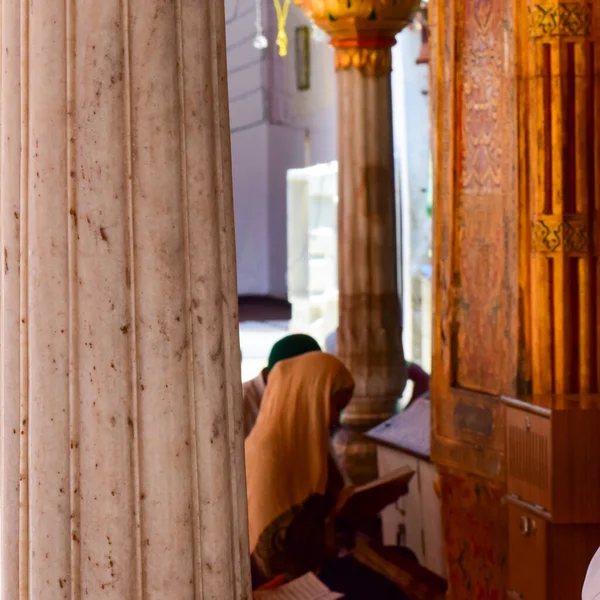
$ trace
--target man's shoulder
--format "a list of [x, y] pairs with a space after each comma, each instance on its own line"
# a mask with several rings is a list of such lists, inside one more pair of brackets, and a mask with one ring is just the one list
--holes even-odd
[[259, 394], [261, 397], [264, 392], [265, 386], [264, 378], [262, 370], [257, 376], [252, 379], [248, 380], [242, 384], [243, 391], [244, 395], [249, 394]]

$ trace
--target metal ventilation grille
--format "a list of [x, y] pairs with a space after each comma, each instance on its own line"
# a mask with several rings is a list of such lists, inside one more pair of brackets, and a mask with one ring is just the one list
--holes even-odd
[[509, 430], [509, 475], [514, 478], [543, 490], [547, 490], [549, 483], [549, 464], [548, 439], [540, 434], [510, 425]]

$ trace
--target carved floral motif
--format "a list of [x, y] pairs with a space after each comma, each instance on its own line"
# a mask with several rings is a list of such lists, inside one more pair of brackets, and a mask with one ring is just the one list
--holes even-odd
[[511, 311], [513, 281], [510, 262], [513, 241], [509, 234], [513, 225], [513, 209], [504, 198], [512, 193], [508, 166], [511, 140], [506, 121], [510, 116], [506, 101], [509, 82], [504, 69], [504, 51], [505, 13], [501, 3], [494, 0], [470, 0], [457, 7], [457, 81], [463, 81], [458, 91], [457, 121], [459, 137], [459, 157], [454, 167], [458, 172], [454, 219], [456, 234], [452, 258], [456, 271], [452, 284], [454, 299], [454, 331], [450, 336], [450, 362], [453, 382], [459, 386], [491, 394], [501, 393], [507, 372], [510, 368], [513, 335]]
[[470, 193], [489, 193], [500, 191], [501, 177], [501, 129], [498, 117], [502, 81], [503, 47], [499, 37], [502, 31], [502, 15], [497, 2], [490, 0], [466, 3], [465, 7], [463, 48], [464, 56], [461, 72], [463, 84], [463, 102], [464, 118], [462, 140], [462, 150], [465, 167], [462, 171], [463, 189]]
[[593, 5], [589, 3], [569, 2], [562, 2], [557, 4], [535, 4], [531, 10], [531, 19], [530, 26], [531, 36], [535, 38], [547, 36], [559, 36], [582, 37], [590, 36], [593, 12]]
[[560, 252], [570, 254], [579, 254], [588, 252], [590, 245], [590, 235], [588, 225], [586, 221], [581, 219], [563, 219], [556, 221], [551, 218], [540, 218], [533, 223], [533, 251], [539, 253], [549, 253]]

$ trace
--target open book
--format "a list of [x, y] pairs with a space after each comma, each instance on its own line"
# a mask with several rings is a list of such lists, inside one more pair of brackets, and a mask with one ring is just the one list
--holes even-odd
[[336, 600], [344, 597], [343, 595], [331, 591], [312, 573], [310, 572], [305, 575], [291, 582], [272, 590], [259, 591], [255, 591], [253, 595], [254, 600]]
[[414, 474], [413, 470], [407, 467], [403, 467], [392, 472], [385, 476], [367, 484], [351, 489], [334, 511], [334, 517], [354, 523], [374, 517], [390, 504], [394, 502], [400, 497], [408, 493], [408, 485]]

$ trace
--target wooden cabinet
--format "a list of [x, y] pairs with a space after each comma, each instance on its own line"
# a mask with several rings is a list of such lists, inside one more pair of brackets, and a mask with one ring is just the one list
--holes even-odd
[[508, 503], [508, 525], [509, 542], [508, 565], [508, 587], [507, 598], [511, 600], [576, 600], [581, 597], [581, 590], [588, 565], [600, 544], [600, 524], [558, 524], [553, 522], [549, 516], [538, 512], [525, 504], [509, 498]]
[[408, 547], [414, 552], [422, 566], [443, 577], [447, 574], [443, 553], [441, 505], [435, 490], [436, 468], [429, 458], [430, 446], [430, 423], [431, 413], [429, 400], [421, 398], [403, 412], [376, 427], [365, 435], [377, 444], [378, 471], [381, 477], [406, 465], [416, 472], [409, 485], [409, 493], [387, 508], [381, 514], [384, 544], [388, 546], [401, 545]]
[[508, 589], [508, 597], [512, 599], [535, 600], [546, 600], [547, 528], [547, 522], [530, 511], [514, 505], [509, 505], [508, 526], [509, 542], [508, 565], [509, 576]]
[[539, 397], [534, 403], [505, 398], [506, 415], [507, 491], [508, 517], [508, 575], [507, 598], [513, 600], [574, 600], [580, 597], [587, 566], [600, 544], [600, 450], [598, 443], [600, 436], [600, 398], [580, 397]]
[[426, 458], [418, 458], [399, 449], [394, 449], [378, 444], [377, 452], [379, 476], [383, 476], [404, 466], [410, 467], [416, 472], [409, 485], [409, 492], [381, 513], [383, 539], [385, 546], [404, 545], [414, 552], [422, 566], [442, 577], [446, 577], [446, 569], [443, 554], [441, 511], [440, 501], [435, 492], [436, 467]]
[[600, 397], [571, 397], [539, 399], [536, 404], [506, 398], [506, 440], [508, 493], [552, 515], [552, 521], [559, 523], [600, 523], [600, 453], [598, 449], [600, 434]]
[[508, 407], [506, 417], [507, 439], [506, 443], [507, 451], [507, 477], [510, 493], [526, 501], [543, 509], [551, 508], [552, 499], [551, 488], [551, 453], [552, 447], [550, 414], [544, 415], [533, 414], [529, 411]]

